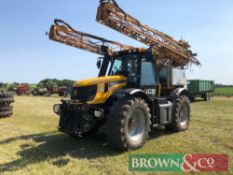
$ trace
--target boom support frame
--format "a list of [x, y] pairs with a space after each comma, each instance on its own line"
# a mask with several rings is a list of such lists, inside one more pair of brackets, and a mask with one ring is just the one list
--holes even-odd
[[143, 24], [136, 19], [124, 12], [118, 5], [114, 0], [100, 0], [100, 5], [98, 9], [96, 20], [100, 23], [105, 25], [121, 33], [134, 39], [151, 47], [153, 52], [157, 57], [158, 59], [162, 59], [171, 60], [177, 65], [183, 66], [190, 62], [198, 65], [201, 63], [195, 58], [196, 54], [189, 50], [190, 46], [187, 42], [183, 40], [177, 41], [171, 37], [163, 33], [148, 26]]

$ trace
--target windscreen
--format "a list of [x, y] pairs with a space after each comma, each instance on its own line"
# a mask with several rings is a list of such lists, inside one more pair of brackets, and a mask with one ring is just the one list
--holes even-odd
[[122, 58], [118, 58], [114, 59], [112, 63], [111, 68], [109, 71], [109, 75], [118, 75], [123, 71], [123, 67], [122, 64], [123, 66], [122, 62], [123, 62]]

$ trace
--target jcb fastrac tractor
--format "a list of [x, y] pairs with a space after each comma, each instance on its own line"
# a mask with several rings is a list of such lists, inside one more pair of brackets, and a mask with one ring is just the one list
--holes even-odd
[[109, 144], [116, 148], [125, 150], [141, 148], [144, 145], [151, 131], [156, 127], [163, 127], [170, 131], [182, 131], [188, 128], [190, 120], [190, 104], [186, 87], [185, 71], [184, 69], [189, 63], [200, 64], [190, 49], [189, 51], [189, 44], [183, 40], [177, 41], [165, 34], [140, 23], [140, 22], [124, 12], [117, 4], [114, 0], [106, 1], [101, 0], [98, 10], [97, 17], [97, 21], [118, 31], [149, 46], [149, 48], [136, 48], [75, 30], [69, 25], [61, 20], [56, 20], [50, 29], [49, 38], [55, 41], [86, 50], [102, 55], [97, 61], [97, 65], [100, 70], [97, 78], [78, 81], [74, 84], [70, 100], [62, 100], [62, 103], [54, 105], [54, 110], [60, 117], [59, 126], [59, 130], [73, 136], [83, 136], [95, 132], [101, 127], [105, 128], [107, 137]]

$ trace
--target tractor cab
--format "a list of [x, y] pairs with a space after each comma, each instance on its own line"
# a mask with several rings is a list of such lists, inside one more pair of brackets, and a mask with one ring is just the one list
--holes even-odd
[[[134, 49], [133, 51], [131, 50], [119, 52], [115, 53], [112, 57], [108, 56], [104, 57], [100, 69], [99, 77], [106, 76], [123, 76], [127, 78], [127, 88], [136, 88], [144, 90], [149, 96], [156, 96], [158, 92], [159, 78], [158, 72], [156, 69], [156, 60], [150, 53], [150, 52], [145, 51], [142, 49], [144, 51], [139, 51], [140, 49]], [[98, 63], [100, 59], [98, 59], [97, 64], [97, 65], [100, 63]]]

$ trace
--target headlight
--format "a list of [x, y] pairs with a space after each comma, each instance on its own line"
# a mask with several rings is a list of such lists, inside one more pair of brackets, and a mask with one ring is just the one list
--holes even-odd
[[98, 109], [94, 110], [94, 115], [97, 119], [98, 118], [102, 117], [104, 113], [103, 109]]
[[53, 111], [58, 115], [62, 114], [61, 113], [61, 111], [60, 104], [55, 104], [53, 107]]

